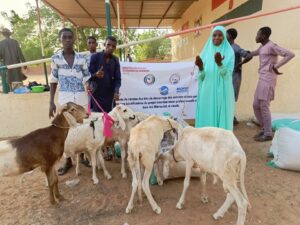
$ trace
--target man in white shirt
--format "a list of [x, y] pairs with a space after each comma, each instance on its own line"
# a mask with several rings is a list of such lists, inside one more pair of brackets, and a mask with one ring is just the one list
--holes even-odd
[[[56, 106], [54, 102], [55, 93], [58, 85], [59, 86], [58, 93], [58, 104], [62, 105], [68, 102], [73, 102], [87, 108], [88, 103], [88, 99], [85, 86], [90, 77], [86, 58], [82, 55], [75, 52], [73, 48], [74, 42], [74, 35], [71, 29], [67, 28], [63, 28], [59, 33], [59, 37], [61, 42], [63, 46], [63, 50], [52, 56], [51, 66], [50, 87], [50, 99], [49, 118], [53, 117], [56, 111]], [[59, 169], [58, 174], [61, 175], [65, 174], [72, 165], [71, 158], [67, 158], [63, 167]]]

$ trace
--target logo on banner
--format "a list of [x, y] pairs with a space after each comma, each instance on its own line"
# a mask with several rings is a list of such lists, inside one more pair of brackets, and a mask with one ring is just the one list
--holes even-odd
[[180, 80], [180, 75], [176, 73], [174, 74], [172, 74], [169, 79], [169, 82], [174, 85], [174, 84], [178, 84]]
[[166, 86], [162, 86], [158, 89], [160, 90], [160, 94], [166, 96], [164, 95], [168, 95], [169, 91], [169, 88]]
[[154, 84], [155, 82], [155, 76], [151, 74], [149, 74], [145, 76], [144, 79], [144, 83], [149, 86], [150, 85]]
[[187, 93], [189, 90], [189, 88], [187, 87], [178, 87], [176, 90], [177, 93]]

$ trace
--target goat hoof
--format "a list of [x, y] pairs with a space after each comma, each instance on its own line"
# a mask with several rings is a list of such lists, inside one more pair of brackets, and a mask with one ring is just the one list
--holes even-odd
[[176, 204], [176, 208], [178, 209], [182, 209], [184, 204], [179, 202]]
[[163, 181], [159, 180], [158, 181], [158, 185], [161, 186], [163, 185]]
[[208, 200], [208, 196], [202, 196], [201, 198], [201, 202], [204, 204], [208, 203], [209, 201]]
[[127, 178], [127, 174], [125, 173], [123, 173], [122, 176], [122, 178], [126, 179]]
[[160, 207], [156, 207], [158, 208], [154, 209], [154, 211], [156, 214], [160, 214], [161, 212], [161, 208]]
[[222, 218], [222, 216], [217, 214], [218, 213], [213, 214], [212, 216], [214, 220], [220, 220], [218, 219]]
[[126, 214], [128, 214], [132, 212], [133, 207], [127, 207], [126, 210]]
[[112, 179], [112, 176], [110, 174], [106, 174], [105, 176], [108, 180]]
[[95, 184], [95, 185], [99, 183], [99, 180], [97, 179], [93, 179], [93, 184]]

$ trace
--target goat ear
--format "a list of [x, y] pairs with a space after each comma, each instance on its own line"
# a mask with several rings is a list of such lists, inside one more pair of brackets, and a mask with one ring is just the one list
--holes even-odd
[[124, 131], [126, 127], [126, 123], [125, 122], [118, 112], [116, 114], [118, 121], [119, 125], [123, 131]]
[[65, 104], [61, 105], [58, 106], [58, 112], [62, 112], [67, 109], [68, 109], [68, 106], [66, 102]]
[[73, 127], [77, 125], [77, 121], [76, 120], [69, 112], [65, 111], [64, 113], [63, 111], [63, 114], [68, 123], [71, 127]]

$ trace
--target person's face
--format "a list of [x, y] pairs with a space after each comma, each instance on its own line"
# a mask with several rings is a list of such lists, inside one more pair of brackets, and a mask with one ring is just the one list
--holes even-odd
[[256, 39], [256, 43], [261, 43], [263, 41], [265, 36], [264, 36], [261, 31], [260, 29], [257, 33]]
[[232, 39], [229, 33], [226, 33], [227, 39], [230, 43], [232, 40]]
[[60, 40], [63, 46], [63, 48], [67, 48], [68, 49], [73, 48], [74, 40], [74, 38], [73, 33], [72, 33], [69, 31], [64, 31], [61, 33]]
[[222, 32], [218, 30], [217, 30], [213, 32], [213, 43], [215, 46], [219, 46], [223, 41], [224, 40], [224, 36]]
[[89, 51], [94, 52], [96, 51], [97, 43], [94, 39], [88, 39], [87, 42], [87, 47]]
[[116, 48], [117, 43], [113, 41], [109, 40], [107, 40], [105, 44], [105, 53], [110, 54], [108, 55], [112, 55]]

